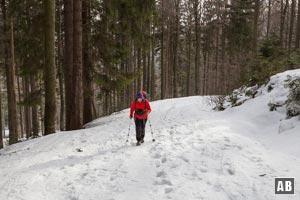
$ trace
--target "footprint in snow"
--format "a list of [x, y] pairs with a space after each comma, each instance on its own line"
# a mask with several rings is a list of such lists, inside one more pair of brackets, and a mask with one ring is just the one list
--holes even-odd
[[178, 167], [178, 165], [174, 163], [169, 167], [172, 169], [174, 169]]
[[175, 142], [174, 145], [177, 146], [181, 146], [183, 144], [179, 142]]
[[206, 172], [208, 171], [206, 167], [202, 166], [200, 168], [200, 172], [204, 173], [208, 173]]
[[158, 153], [157, 152], [154, 156], [155, 159], [157, 159], [161, 158], [161, 155]]
[[161, 165], [160, 161], [158, 159], [155, 163], [156, 168], [160, 167]]
[[225, 163], [224, 166], [224, 167], [226, 170], [230, 175], [234, 175], [235, 174], [235, 170], [233, 166], [229, 163]]
[[167, 194], [173, 191], [173, 188], [165, 188], [165, 194]]
[[88, 174], [86, 171], [85, 173], [81, 174], [81, 178], [84, 179]]
[[187, 163], [191, 162], [189, 160], [189, 159], [183, 156], [180, 157], [180, 158]]
[[172, 186], [173, 185], [171, 181], [166, 179], [162, 179], [161, 181], [155, 181], [154, 185], [167, 185]]
[[157, 171], [156, 177], [166, 177], [166, 173], [163, 171], [159, 171], [158, 173]]
[[226, 144], [224, 144], [221, 148], [221, 150], [228, 150], [233, 146]]
[[235, 174], [235, 170], [233, 168], [229, 168], [228, 170], [227, 168], [227, 171], [230, 175], [234, 175]]
[[251, 160], [255, 162], [262, 162], [263, 161], [262, 158], [257, 157], [253, 156], [249, 158], [251, 159], [249, 160]]

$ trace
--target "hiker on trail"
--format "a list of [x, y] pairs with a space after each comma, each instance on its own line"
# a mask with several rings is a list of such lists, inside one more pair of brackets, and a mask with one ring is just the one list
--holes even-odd
[[137, 93], [135, 101], [132, 102], [130, 110], [130, 119], [132, 119], [134, 117], [136, 128], [136, 133], [137, 145], [139, 145], [144, 142], [145, 130], [145, 126], [148, 118], [148, 114], [151, 112], [151, 108], [149, 102], [143, 95], [140, 91], [139, 93]]

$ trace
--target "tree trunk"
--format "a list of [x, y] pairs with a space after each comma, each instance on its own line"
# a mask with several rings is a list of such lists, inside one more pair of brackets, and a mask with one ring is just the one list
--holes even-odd
[[[220, 29], [218, 24], [216, 32], [216, 47], [215, 52], [216, 50], [215, 55], [215, 67], [214, 78], [213, 91], [213, 95], [217, 95], [220, 94], [221, 90], [220, 92], [220, 84], [219, 79], [220, 81], [219, 62], [219, 39]], [[219, 16], [218, 19], [219, 21]]]
[[92, 106], [94, 115], [94, 118], [97, 118], [99, 115], [96, 109], [95, 103], [94, 99], [92, 102]]
[[172, 52], [173, 49], [171, 45], [172, 45], [171, 34], [171, 23], [169, 20], [167, 24], [166, 34], [167, 38], [166, 43], [166, 53], [167, 57], [165, 66], [165, 87], [166, 94], [165, 95], [166, 98], [171, 98], [172, 90], [172, 75], [173, 77], [172, 70], [173, 70], [172, 61], [173, 61], [172, 56], [173, 55]]
[[207, 95], [207, 86], [206, 88], [207, 83], [208, 71], [208, 67], [209, 63], [208, 62], [208, 58], [209, 56], [207, 52], [203, 52], [203, 77], [202, 88], [201, 95]]
[[225, 61], [226, 51], [226, 40], [225, 23], [225, 13], [222, 17], [222, 23], [223, 27], [222, 28], [221, 45], [221, 59], [220, 76], [221, 74], [220, 80], [221, 84], [220, 86], [222, 93], [223, 94], [227, 93], [227, 84], [229, 82], [225, 79], [226, 75], [226, 74], [228, 70], [225, 70], [226, 64], [225, 65], [226, 59]]
[[173, 36], [173, 96], [174, 98], [178, 97], [177, 90], [177, 66], [178, 60], [177, 56], [178, 46], [179, 28], [180, 24], [180, 4], [181, 0], [176, 0], [175, 5], [176, 12], [175, 14], [176, 16], [175, 21], [175, 25], [174, 23], [175, 28]]
[[70, 129], [72, 130], [81, 129], [83, 125], [83, 94], [82, 71], [83, 71], [82, 64], [82, 1], [80, 0], [75, 0], [77, 1], [73, 1], [73, 59], [72, 82], [72, 101], [71, 103], [72, 113], [70, 121]]
[[297, 0], [292, 0], [291, 9], [290, 25], [288, 44], [288, 49], [289, 53], [290, 53], [292, 46], [293, 34], [294, 28], [295, 12], [296, 3], [295, 1]]
[[44, 78], [45, 84], [45, 114], [44, 118], [45, 128], [45, 135], [52, 134], [50, 133], [55, 133], [56, 105], [56, 78], [55, 55], [55, 1], [51, 0], [45, 0], [45, 74]]
[[262, 0], [255, 0], [254, 13], [254, 17], [253, 34], [253, 52], [255, 56], [257, 51], [258, 34], [258, 28], [259, 24], [258, 23], [259, 19], [260, 7], [260, 1]]
[[[20, 123], [21, 138], [24, 138], [24, 125], [23, 114], [24, 114], [23, 110], [23, 106], [19, 106], [19, 111], [20, 121], [19, 125]], [[21, 89], [20, 78], [21, 77], [17, 76], [17, 83], [18, 95], [18, 99], [20, 103], [22, 101], [21, 97], [22, 97]], [[19, 75], [18, 69], [20, 68], [16, 67], [16, 74]], [[23, 88], [22, 91], [23, 92], [24, 92]]]
[[280, 24], [280, 42], [283, 47], [284, 44], [283, 42], [284, 38], [283, 36], [284, 32], [285, 20], [287, 8], [288, 6], [288, 0], [286, 0], [285, 6], [284, 4], [284, 0], [281, 0], [281, 9]]
[[142, 63], [143, 71], [142, 69], [143, 73], [143, 80], [142, 82], [143, 84], [141, 89], [143, 90], [147, 90], [147, 80], [148, 76], [147, 72], [147, 68], [146, 55], [147, 55], [146, 52], [146, 47], [143, 47], [142, 50], [142, 55], [143, 65]]
[[[33, 105], [32, 108], [32, 130], [33, 136], [34, 138], [38, 137], [39, 132], [39, 128], [38, 111], [38, 107], [37, 105]], [[33, 74], [31, 77], [31, 93], [35, 93], [36, 91], [36, 82], [35, 77]]]
[[266, 37], [269, 38], [270, 31], [270, 27], [271, 15], [271, 8], [272, 10], [271, 5], [272, 0], [269, 0], [268, 3], [268, 10], [267, 25], [267, 30]]
[[161, 44], [160, 53], [161, 77], [161, 99], [164, 99], [165, 97], [165, 92], [166, 94], [165, 87], [165, 74], [164, 57], [164, 10], [163, 12], [164, 6], [164, 0], [161, 0], [161, 5], [162, 9], [161, 16], [161, 36], [160, 40]]
[[[133, 71], [136, 75], [138, 73], [137, 68], [137, 61], [138, 63], [137, 58], [137, 48], [135, 44], [133, 44], [134, 46], [133, 50], [134, 54], [132, 64], [133, 62]], [[136, 93], [136, 92], [139, 88], [138, 87], [138, 79], [135, 79], [135, 80], [133, 88], [133, 92]]]
[[137, 83], [137, 91], [140, 91], [142, 88], [141, 89], [142, 85], [142, 74], [141, 76], [142, 70], [141, 71], [142, 67], [142, 63], [141, 62], [142, 58], [141, 47], [138, 46], [137, 49], [137, 70], [138, 74]]
[[[32, 126], [31, 119], [31, 107], [28, 105], [23, 106], [25, 107], [25, 126], [26, 138], [29, 139], [32, 135], [32, 128], [31, 124]], [[30, 94], [30, 86], [29, 77], [27, 76], [25, 76], [23, 83], [24, 83], [24, 87], [23, 87], [25, 90], [25, 98], [28, 98]]]
[[62, 16], [61, 9], [63, 5], [62, 4], [62, 0], [57, 0], [57, 11], [58, 9], [57, 16], [57, 40], [57, 61], [58, 77], [59, 85], [60, 105], [60, 129], [61, 131], [65, 130], [65, 103], [64, 90], [63, 65], [62, 67], [63, 59], [63, 48], [62, 29], [62, 21], [61, 14]]
[[295, 48], [298, 49], [300, 44], [299, 45], [300, 39], [300, 0], [298, 0], [298, 9], [297, 22], [296, 35]]
[[90, 0], [83, 0], [82, 3], [82, 13], [83, 35], [83, 45], [82, 43], [83, 49], [83, 82], [84, 104], [83, 119], [83, 123], [85, 124], [93, 120], [93, 116], [92, 105], [93, 97], [92, 78], [92, 74], [93, 68], [92, 63], [90, 59], [90, 38], [89, 40], [91, 30], [90, 29]]
[[187, 65], [188, 65], [186, 81], [186, 95], [189, 96], [191, 95], [191, 80], [190, 82], [191, 76], [191, 52], [192, 46], [191, 41], [191, 20], [189, 20], [190, 23], [187, 25], [189, 26], [187, 36]]
[[154, 30], [154, 25], [152, 29], [152, 35], [153, 33], [152, 37], [151, 50], [151, 87], [150, 91], [149, 91], [152, 98], [152, 100], [156, 99], [155, 82], [156, 78], [155, 73], [155, 47]]
[[2, 109], [2, 85], [0, 81], [0, 149], [2, 149], [4, 147], [3, 142], [3, 124]]
[[112, 103], [113, 105], [112, 100], [112, 91], [109, 91], [108, 96], [109, 97], [108, 101], [109, 107], [108, 105], [109, 111], [108, 109], [108, 114], [111, 114], [112, 112], [112, 107], [113, 107]]
[[149, 92], [151, 88], [151, 82], [152, 78], [151, 74], [152, 76], [151, 71], [151, 52], [150, 48], [152, 47], [149, 47], [149, 49], [147, 53], [147, 83], [146, 81], [147, 85], [146, 91]]
[[[9, 24], [7, 20], [6, 1], [2, 0], [1, 3], [2, 10], [3, 24], [4, 46], [4, 64], [6, 71], [7, 94], [8, 108], [8, 114], [9, 136], [9, 144], [13, 144], [18, 142], [17, 125], [17, 116], [15, 88], [15, 73], [14, 52], [14, 40], [13, 35], [14, 37], [13, 25], [13, 21], [11, 18], [10, 28], [11, 26], [10, 39], [9, 38], [8, 24]], [[11, 52], [9, 52], [9, 47], [11, 51]], [[11, 53], [11, 59], [10, 57], [10, 53]], [[11, 46], [10, 44], [11, 41]]]
[[[147, 50], [146, 54], [147, 58], [147, 80], [146, 82], [147, 86], [146, 91], [149, 93], [151, 89], [151, 83], [152, 83], [151, 81], [153, 77], [152, 78], [151, 69], [151, 48], [152, 40], [148, 39], [147, 42], [148, 46], [147, 44]], [[152, 37], [151, 32], [151, 25], [150, 21], [147, 21], [147, 34], [149, 34], [149, 37]]]
[[73, 59], [73, 0], [64, 0], [64, 23], [65, 37], [64, 62], [65, 62], [64, 67], [64, 71], [65, 93], [65, 104], [66, 108], [65, 125], [66, 130], [71, 130], [71, 121], [72, 109], [71, 105], [72, 105], [72, 81]]
[[[15, 63], [14, 38], [14, 25], [12, 16], [11, 18], [10, 18], [11, 24], [11, 69], [9, 70], [10, 72], [11, 79], [10, 84], [11, 82], [11, 86], [9, 89], [7, 86], [7, 90], [11, 90], [13, 91], [9, 91], [11, 98], [7, 100], [9, 101], [13, 101], [11, 104], [11, 109], [9, 109], [9, 112], [12, 112], [12, 124], [16, 125], [15, 126], [15, 131], [14, 135], [16, 136], [10, 136], [10, 140], [12, 138], [16, 138], [17, 141], [19, 137], [17, 129], [18, 125], [17, 116], [17, 107], [15, 89]], [[10, 143], [11, 145], [11, 142]]]
[[286, 0], [286, 10], [285, 25], [286, 23], [285, 27], [286, 26], [284, 30], [284, 34], [285, 32], [283, 39], [284, 37], [284, 48], [287, 49], [288, 49], [289, 32], [290, 20], [290, 11], [289, 0]]
[[199, 43], [200, 45], [199, 30], [198, 6], [199, 4], [198, 0], [194, 0], [193, 7], [194, 11], [195, 27], [195, 35], [196, 39], [195, 44], [195, 95], [199, 95], [200, 91], [200, 83], [199, 62], [200, 64], [199, 59], [200, 55], [199, 54], [200, 52]]

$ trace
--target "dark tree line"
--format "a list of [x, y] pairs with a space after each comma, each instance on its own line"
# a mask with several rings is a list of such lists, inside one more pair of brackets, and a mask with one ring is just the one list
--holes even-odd
[[[132, 0], [1, 0], [0, 19], [0, 76], [1, 129], [9, 129], [9, 144], [17, 143], [21, 138], [31, 138], [53, 133], [57, 130], [73, 130], [82, 128], [87, 123], [98, 117], [110, 114], [128, 107], [137, 91], [144, 90], [149, 91], [151, 100], [197, 95], [226, 94], [242, 84], [259, 84], [274, 73], [299, 67], [300, 23], [300, 1], [292, 0], [151, 0], [144, 1]], [[0, 148], [4, 147], [0, 135]]]

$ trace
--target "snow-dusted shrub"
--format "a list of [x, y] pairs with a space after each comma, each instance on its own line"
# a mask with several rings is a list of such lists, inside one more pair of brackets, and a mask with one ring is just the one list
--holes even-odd
[[245, 96], [247, 96], [253, 98], [254, 98], [257, 93], [258, 86], [256, 84], [255, 86], [249, 87], [245, 89]]
[[234, 107], [242, 105], [244, 102], [252, 98], [255, 98], [256, 93], [257, 95], [258, 85], [253, 85], [255, 86], [248, 87], [244, 86], [240, 88], [235, 90], [227, 97], [227, 101], [230, 103], [231, 107]]
[[282, 104], [278, 103], [269, 102], [268, 104], [269, 108], [270, 111], [274, 111], [277, 110], [278, 107], [282, 107], [285, 103]]
[[220, 96], [211, 96], [209, 99], [209, 104], [213, 106], [214, 107], [213, 109], [218, 111], [222, 111], [225, 110], [225, 106], [224, 105], [226, 98], [226, 96], [222, 95], [218, 95]]
[[236, 93], [232, 93], [229, 97], [229, 102], [231, 103], [232, 107], [236, 106], [238, 99], [238, 95]]
[[294, 77], [288, 76], [287, 80], [286, 81], [286, 87], [288, 87], [290, 91], [287, 101], [287, 116], [289, 117], [293, 117], [299, 115], [300, 115], [300, 77]]
[[268, 86], [267, 91], [270, 92], [273, 90], [273, 85], [275, 84], [271, 84], [269, 85]]

